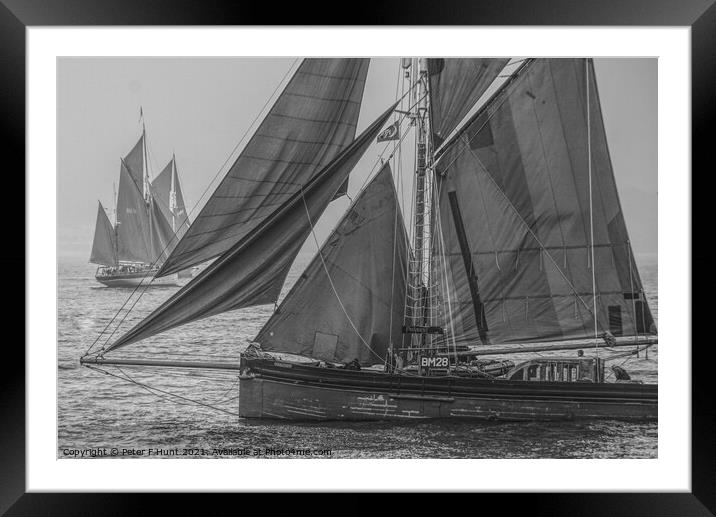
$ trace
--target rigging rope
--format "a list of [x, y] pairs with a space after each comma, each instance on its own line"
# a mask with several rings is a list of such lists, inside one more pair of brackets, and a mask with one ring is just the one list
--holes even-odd
[[589, 199], [590, 231], [591, 259], [591, 269], [593, 298], [594, 335], [597, 358], [599, 353], [597, 310], [596, 273], [594, 254], [594, 234], [593, 211], [592, 174], [591, 143], [591, 134], [590, 111], [591, 113], [590, 98], [589, 59], [585, 59], [586, 106], [587, 130], [587, 149], [588, 171]]
[[526, 229], [535, 240], [540, 248], [546, 253], [549, 259], [578, 299], [581, 301], [587, 311], [592, 312], [587, 303], [583, 300], [575, 286], [573, 285], [557, 262], [547, 250], [543, 243], [525, 220], [504, 191], [499, 185], [487, 169], [479, 158], [469, 146], [469, 143], [465, 143], [464, 138], [461, 136], [461, 140], [467, 149], [479, 165], [479, 169], [485, 173], [499, 193], [501, 193], [508, 204], [512, 209]]
[[[158, 257], [140, 280], [140, 282], [133, 290], [122, 305], [88, 348], [85, 352], [84, 356], [88, 355], [92, 349], [102, 337], [116, 319], [138, 290], [143, 286], [136, 299], [131, 305], [125, 314], [114, 329], [105, 340], [99, 352], [100, 356], [105, 349], [105, 346], [112, 338], [134, 308], [143, 295], [149, 285], [153, 279], [148, 283], [144, 283], [151, 270], [157, 264], [159, 257]], [[235, 146], [231, 153], [202, 194], [199, 201], [192, 209], [187, 217], [195, 211], [199, 203], [235, 152], [238, 147], [243, 141], [270, 101], [275, 95], [279, 88], [286, 78], [298, 59], [298, 57], [293, 63], [280, 82], [259, 113], [244, 134], [242, 138]], [[162, 256], [171, 242], [175, 239], [177, 234], [175, 232], [173, 237], [160, 253], [160, 257]], [[380, 154], [379, 159], [376, 163], [381, 159], [388, 148], [390, 144], [386, 144]], [[403, 95], [402, 101], [404, 97], [410, 93], [410, 90]], [[367, 179], [361, 187], [361, 189], [365, 186]], [[403, 138], [397, 143], [399, 145]], [[395, 152], [395, 146], [392, 151]]]
[[124, 376], [113, 373], [109, 371], [86, 364], [84, 365], [88, 368], [136, 385], [144, 389], [150, 393], [160, 398], [164, 398], [171, 401], [171, 400], [154, 393], [155, 391], [162, 394], [182, 400], [183, 402], [172, 401], [173, 402], [185, 405], [190, 405], [192, 404], [202, 406], [234, 416], [239, 417], [239, 414], [214, 405], [206, 403], [167, 391], [159, 388], [155, 388], [134, 379], [129, 376], [122, 370], [118, 367], [116, 367]]
[[353, 330], [358, 337], [367, 349], [376, 356], [377, 359], [384, 360], [366, 341], [356, 327], [352, 319], [348, 314], [336, 289], [324, 259], [320, 245], [318, 241], [305, 198], [303, 188], [301, 188], [301, 197], [304, 206], [307, 219], [311, 228], [311, 232], [318, 250], [317, 254], [320, 259], [328, 281], [341, 309]]
[[[221, 172], [232, 157], [238, 148], [245, 139], [257, 121], [297, 63], [300, 58], [295, 58], [284, 75], [242, 136], [200, 196], [197, 202], [187, 214], [187, 220], [194, 213], [204, 197]], [[148, 286], [144, 281], [149, 273], [169, 246], [176, 239], [178, 228], [173, 236], [163, 249], [159, 256], [151, 265], [151, 266], [140, 280], [140, 282], [133, 290], [122, 305], [88, 348], [85, 352], [84, 356], [88, 355], [92, 349], [101, 338], [139, 288], [144, 284], [144, 290], [139, 294], [138, 299], [142, 296]], [[127, 317], [125, 315], [112, 333], [102, 345], [106, 345]], [[137, 302], [136, 302], [128, 309], [127, 315], [133, 309]], [[101, 350], [105, 350], [103, 346]]]
[[[489, 113], [482, 125], [478, 128], [468, 140], [470, 144], [474, 138], [478, 136], [485, 127], [497, 113], [499, 109], [510, 96], [514, 92], [512, 91], [526, 76], [526, 74], [518, 75], [520, 72], [528, 67], [530, 63], [530, 59], [526, 59], [524, 63], [512, 74], [512, 80], [505, 81], [501, 89], [496, 92], [493, 97], [486, 102], [484, 106], [473, 115], [473, 120], [465, 124], [460, 129], [450, 141], [443, 144], [438, 151], [437, 164], [446, 153], [448, 149], [458, 141], [458, 136], [463, 136], [466, 129], [476, 122], [480, 114], [487, 112]], [[455, 153], [453, 160], [443, 167], [443, 176], [447, 174], [447, 171], [457, 160], [461, 156], [465, 149], [462, 149]], [[493, 108], [493, 106], [496, 102], [498, 104]]]
[[[325, 273], [335, 297], [341, 309], [349, 323], [352, 329], [366, 348], [375, 356], [380, 360], [385, 361], [366, 341], [360, 333], [354, 323], [352, 319], [348, 314], [334, 284], [322, 254], [321, 247], [316, 234], [315, 230], [305, 198], [303, 188], [301, 188], [301, 195], [306, 215], [314, 241], [318, 250], [317, 254], [321, 261]], [[358, 198], [376, 169], [377, 165], [382, 162], [382, 155], [388, 146], [386, 146], [367, 177], [355, 198]], [[388, 160], [392, 158], [396, 150], [400, 145], [407, 134], [407, 131], [394, 146]], [[411, 375], [404, 371], [405, 375]], [[405, 115], [401, 118], [405, 119]]]

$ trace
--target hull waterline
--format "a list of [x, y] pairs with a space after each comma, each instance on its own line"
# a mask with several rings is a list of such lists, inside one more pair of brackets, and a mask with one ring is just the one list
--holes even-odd
[[511, 381], [496, 379], [449, 377], [425, 377], [387, 374], [382, 372], [354, 371], [317, 367], [266, 359], [243, 359], [239, 396], [239, 415], [245, 418], [301, 420], [310, 421], [333, 420], [396, 420], [458, 418], [489, 421], [500, 420], [509, 421], [603, 419], [657, 420], [657, 385], [632, 383], [586, 383]]
[[98, 282], [108, 287], [135, 287], [141, 284], [148, 286], [179, 286], [180, 284], [177, 275], [170, 275], [166, 277], [157, 278], [153, 278], [144, 272], [137, 272], [118, 275], [97, 275], [95, 278]]

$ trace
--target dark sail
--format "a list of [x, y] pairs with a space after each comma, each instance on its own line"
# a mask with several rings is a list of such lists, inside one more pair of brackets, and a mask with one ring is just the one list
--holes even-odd
[[124, 161], [134, 181], [139, 187], [143, 193], [143, 177], [145, 168], [144, 159], [144, 144], [145, 134], [143, 132], [141, 137], [129, 153], [124, 157]]
[[122, 261], [148, 263], [153, 263], [150, 240], [150, 224], [147, 206], [141, 192], [142, 183], [137, 183], [122, 160], [120, 170], [120, 177], [117, 204], [117, 235], [118, 259]]
[[174, 158], [172, 159], [151, 183], [151, 188], [152, 194], [157, 201], [160, 209], [165, 218], [170, 224], [176, 236], [169, 251], [177, 244], [189, 226], [189, 222]]
[[105, 212], [101, 202], [98, 202], [98, 210], [90, 262], [98, 265], [113, 266], [117, 264], [116, 255], [116, 243], [114, 229]]
[[[598, 332], [609, 330], [616, 336], [655, 331], [634, 260], [618, 196], [609, 155], [592, 63], [583, 59], [538, 59], [524, 67], [518, 77], [486, 108], [477, 113], [448, 147], [438, 164], [438, 174], [444, 174], [439, 183], [439, 217], [445, 248], [438, 253], [438, 263], [446, 266], [447, 285], [445, 311], [450, 300], [456, 337], [470, 344], [566, 340], [594, 337], [592, 267], [596, 278]], [[587, 116], [587, 74], [588, 81], [595, 264], [591, 264], [590, 201]]]
[[179, 271], [221, 255], [251, 232], [354, 140], [369, 59], [305, 59], [237, 159], [162, 268], [158, 276]]
[[398, 204], [390, 168], [387, 163], [359, 196], [277, 310], [255, 339], [265, 350], [293, 353], [333, 362], [347, 362], [357, 359], [363, 366], [384, 362], [389, 344], [400, 345], [403, 319], [407, 261], [407, 236]]
[[432, 58], [428, 60], [431, 121], [434, 135], [435, 145], [439, 145], [446, 139], [485, 92], [510, 59], [480, 58], [469, 59], [461, 58]]
[[186, 323], [234, 309], [276, 302], [289, 269], [310, 231], [311, 222], [315, 223], [346, 180], [349, 174], [392, 112], [391, 107], [331, 162], [278, 208], [253, 232], [234, 245], [190, 282], [141, 322], [108, 348], [113, 349], [148, 337]]

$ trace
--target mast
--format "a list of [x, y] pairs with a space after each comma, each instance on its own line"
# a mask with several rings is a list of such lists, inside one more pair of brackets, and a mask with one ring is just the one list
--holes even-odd
[[589, 217], [590, 239], [591, 270], [593, 307], [594, 335], [595, 352], [598, 359], [599, 356], [598, 319], [596, 277], [594, 242], [594, 225], [593, 202], [592, 175], [591, 140], [591, 130], [590, 111], [591, 113], [589, 82], [589, 69], [590, 61], [588, 57], [585, 61], [586, 112], [587, 134], [588, 185], [589, 193]]
[[411, 260], [410, 268], [409, 303], [412, 316], [411, 327], [407, 331], [413, 334], [409, 344], [414, 348], [424, 348], [432, 343], [431, 332], [435, 331], [433, 317], [436, 302], [432, 286], [432, 191], [433, 181], [430, 155], [432, 151], [428, 136], [430, 122], [429, 118], [428, 91], [428, 61], [424, 58], [414, 58], [412, 68], [415, 87], [415, 99], [412, 116], [416, 127], [416, 148], [414, 235], [413, 244], [414, 256]]
[[174, 151], [172, 157], [172, 170], [170, 191], [169, 198], [169, 210], [172, 215], [172, 232], [176, 233], [175, 213], [176, 207], [176, 186], [177, 172]]
[[114, 203], [113, 210], [113, 216], [115, 222], [113, 226], [114, 240], [114, 253], [115, 265], [118, 266], [119, 264], [118, 249], [118, 228], [119, 222], [117, 216], [117, 193], [116, 184], [117, 183], [113, 182], [113, 199]]
[[[142, 123], [142, 133], [143, 161], [142, 171], [143, 185], [143, 194], [144, 200], [148, 208], [149, 224], [150, 250], [154, 250], [154, 238], [152, 228], [152, 222], [153, 218], [151, 206], [153, 201], [152, 202], [150, 191], [148, 164], [148, 157], [145, 122], [143, 115], [143, 109], [140, 105], [140, 115]], [[150, 255], [150, 260], [155, 261], [159, 259], [159, 257], [152, 258]]]
[[140, 105], [140, 117], [142, 124], [142, 136], [143, 158], [142, 174], [143, 182], [143, 196], [146, 202], [149, 198], [149, 185], [148, 162], [148, 158], [146, 138], [146, 132], [145, 123], [143, 115], [143, 109]]

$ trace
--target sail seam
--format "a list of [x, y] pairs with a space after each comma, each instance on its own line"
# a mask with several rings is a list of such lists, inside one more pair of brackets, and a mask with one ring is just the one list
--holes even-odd
[[296, 92], [287, 92], [285, 97], [297, 97], [320, 101], [333, 102], [338, 102], [343, 103], [349, 105], [360, 105], [362, 100], [355, 100], [348, 98], [337, 98], [309, 95]]
[[304, 140], [297, 138], [291, 138], [284, 136], [273, 135], [262, 133], [256, 133], [255, 135], [262, 138], [270, 139], [279, 140], [287, 142], [308, 144], [313, 145], [320, 145], [321, 147], [334, 146], [340, 146], [345, 147], [345, 144], [338, 142], [328, 142], [321, 140]]
[[311, 72], [303, 70], [298, 70], [296, 75], [306, 75], [310, 76], [323, 78], [327, 79], [348, 80], [356, 82], [365, 82], [365, 79], [357, 79], [355, 75], [346, 76], [338, 75], [332, 75], [322, 74], [314, 72]]
[[[187, 214], [187, 218], [193, 214], [199, 206], [201, 199], [203, 199], [213, 184], [230, 161], [241, 144], [245, 141], [251, 130], [260, 118], [262, 114], [288, 77], [294, 67], [298, 61], [297, 57], [291, 64], [288, 69], [265, 102], [248, 127], [240, 139], [236, 144], [214, 176], [202, 193], [198, 200]], [[185, 264], [174, 264], [171, 269], [178, 271], [182, 266], [189, 267]], [[188, 230], [177, 243], [175, 249], [179, 247], [183, 239], [189, 235]], [[230, 172], [238, 161], [240, 157], [239, 155], [234, 161], [229, 169]], [[219, 182], [219, 184], [216, 189], [217, 190], [224, 184], [226, 177]], [[246, 145], [250, 145], [254, 138], [252, 134]], [[293, 79], [293, 77], [284, 85], [286, 89]], [[161, 275], [169, 274], [174, 271], [164, 272], [160, 270]], [[294, 74], [298, 73], [303, 63], [301, 63]], [[163, 266], [166, 266], [171, 256], [170, 256]], [[202, 215], [200, 210], [198, 216]], [[210, 257], [205, 260], [216, 257]]]
[[342, 125], [353, 128], [357, 127], [357, 123], [335, 119], [314, 119], [277, 113], [269, 113], [266, 117], [275, 117], [284, 118], [306, 122], [321, 124], [333, 124], [338, 126]]

